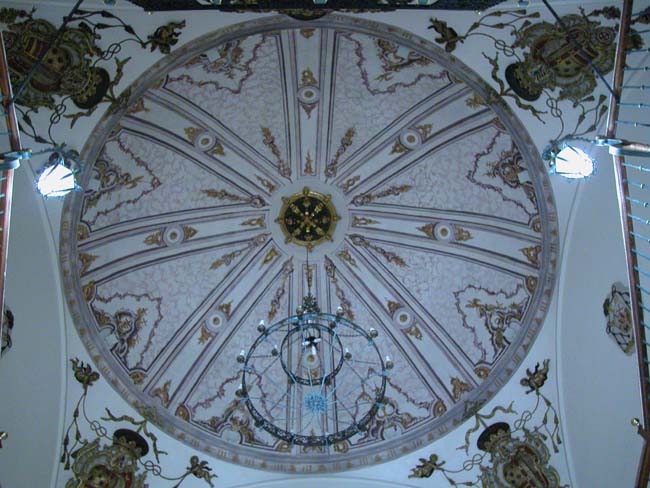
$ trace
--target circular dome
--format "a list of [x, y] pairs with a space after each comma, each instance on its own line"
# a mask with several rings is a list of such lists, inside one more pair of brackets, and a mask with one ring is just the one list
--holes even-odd
[[[446, 434], [498, 391], [524, 357], [543, 321], [553, 286], [557, 247], [557, 223], [552, 194], [542, 162], [523, 127], [492, 90], [469, 69], [431, 43], [387, 25], [332, 14], [308, 23], [281, 17], [269, 17], [221, 30], [190, 43], [149, 69], [127, 92], [131, 98], [109, 112], [95, 129], [82, 154], [86, 165], [81, 182], [86, 191], [67, 198], [61, 230], [61, 260], [68, 302], [81, 337], [104, 376], [130, 404], [148, 407], [153, 422], [171, 435], [218, 458], [260, 468], [291, 472], [337, 471], [389, 460]], [[346, 320], [378, 331], [377, 347], [394, 361], [381, 407], [365, 432], [326, 447], [288, 445], [256, 426], [236, 393], [241, 377], [237, 355], [254, 344], [260, 319], [271, 324], [293, 314], [307, 290], [307, 274], [321, 310], [331, 314], [341, 306]], [[283, 413], [270, 407], [264, 412], [277, 426], [286, 421]]]

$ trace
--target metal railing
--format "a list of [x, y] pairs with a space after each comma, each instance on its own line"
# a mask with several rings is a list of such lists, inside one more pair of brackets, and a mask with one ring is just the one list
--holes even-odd
[[[5, 302], [4, 298], [9, 234], [13, 183], [13, 169], [0, 170], [0, 335], [4, 321]], [[13, 104], [13, 97], [4, 40], [0, 32], [0, 104], [1, 108], [0, 113], [4, 121], [4, 128], [0, 123], [0, 135], [8, 137], [10, 147], [12, 151], [21, 151], [21, 144], [17, 119]]]
[[[647, 46], [650, 36], [645, 36], [650, 30], [633, 31], [631, 27], [641, 12], [633, 13], [633, 0], [624, 0], [621, 13], [612, 88], [614, 92], [610, 98], [606, 134], [603, 142], [608, 145], [613, 161], [630, 290], [631, 316], [635, 338], [639, 372], [642, 409], [641, 419], [635, 419], [634, 423], [643, 439], [643, 446], [639, 462], [635, 487], [647, 488], [650, 477], [650, 346], [647, 332], [650, 327], [650, 304], [650, 143], [648, 132], [650, 125], [650, 105], [646, 90], [650, 90], [650, 61]], [[637, 47], [640, 38], [646, 41], [643, 48]], [[627, 142], [635, 139], [641, 142]]]

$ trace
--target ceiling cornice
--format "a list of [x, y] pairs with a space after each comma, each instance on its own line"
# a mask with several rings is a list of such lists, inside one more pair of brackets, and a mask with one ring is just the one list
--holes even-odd
[[504, 2], [506, 0], [438, 0], [430, 4], [422, 5], [416, 0], [412, 0], [408, 2], [389, 0], [380, 2], [376, 0], [328, 0], [321, 5], [312, 0], [259, 0], [243, 2], [239, 0], [218, 0], [219, 4], [213, 4], [208, 0], [127, 0], [147, 11], [192, 10], [259, 11], [264, 10], [300, 10], [304, 13], [311, 12], [321, 12], [325, 10], [348, 10], [352, 11], [365, 10], [376, 10], [385, 11], [423, 9], [448, 10], [483, 10]]

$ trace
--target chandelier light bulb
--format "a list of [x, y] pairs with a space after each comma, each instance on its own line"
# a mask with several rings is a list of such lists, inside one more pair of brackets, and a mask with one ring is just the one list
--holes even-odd
[[306, 365], [309, 370], [315, 370], [319, 368], [320, 364], [319, 356], [318, 351], [315, 345], [312, 345], [307, 348], [306, 347], [305, 362]]
[[79, 188], [75, 179], [75, 172], [59, 153], [55, 152], [50, 157], [48, 163], [45, 164], [39, 173], [36, 182], [36, 189], [41, 195], [47, 198], [61, 198], [73, 191]]
[[386, 370], [391, 370], [394, 366], [394, 364], [390, 357], [391, 356], [386, 356], [385, 359], [385, 366]]
[[257, 331], [261, 333], [265, 332], [266, 328], [265, 326], [265, 322], [264, 320], [260, 320], [259, 325], [258, 323]]
[[244, 363], [246, 358], [246, 354], [245, 350], [241, 350], [240, 354], [237, 357], [237, 362], [240, 363]]
[[374, 339], [374, 338], [378, 337], [378, 331], [374, 328], [370, 328], [369, 331], [369, 336]]

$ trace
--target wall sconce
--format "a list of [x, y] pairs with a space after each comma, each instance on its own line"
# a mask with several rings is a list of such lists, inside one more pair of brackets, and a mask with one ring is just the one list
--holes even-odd
[[[559, 175], [571, 180], [588, 178], [594, 174], [596, 170], [596, 162], [588, 153], [573, 143], [575, 141], [583, 141], [583, 139], [565, 139], [562, 143], [554, 142], [545, 148], [542, 154], [543, 159], [549, 162], [550, 173]], [[593, 141], [584, 139], [591, 144]]]
[[39, 193], [46, 198], [62, 198], [72, 191], [77, 191], [81, 189], [77, 184], [75, 176], [79, 169], [79, 162], [71, 153], [63, 151], [54, 151], [50, 156], [48, 161], [38, 173], [36, 181], [36, 188]]

